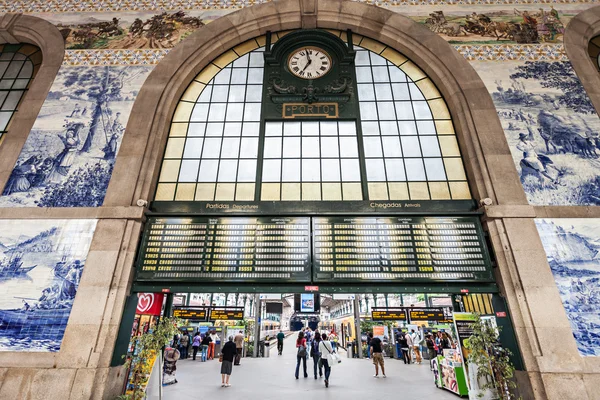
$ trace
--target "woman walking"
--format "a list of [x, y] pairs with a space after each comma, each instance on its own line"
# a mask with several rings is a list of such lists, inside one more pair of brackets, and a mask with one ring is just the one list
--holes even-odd
[[233, 336], [229, 336], [228, 341], [221, 350], [222, 363], [221, 367], [222, 383], [221, 387], [231, 387], [229, 381], [233, 368], [233, 364], [234, 358], [237, 353], [236, 345], [233, 341]]
[[329, 387], [329, 381], [331, 370], [331, 366], [329, 363], [328, 355], [333, 354], [334, 352], [330, 342], [327, 340], [327, 336], [324, 332], [322, 335], [322, 339], [319, 344], [319, 351], [321, 355], [321, 361], [325, 371], [325, 387]]
[[298, 335], [298, 338], [296, 342], [297, 354], [297, 363], [295, 373], [295, 378], [299, 380], [299, 371], [301, 360], [303, 364], [304, 377], [306, 378], [308, 377], [306, 364], [307, 352], [307, 343], [304, 337], [304, 332], [300, 331]]
[[201, 337], [199, 331], [197, 331], [194, 337], [192, 342], [193, 354], [193, 361], [197, 360], [196, 359], [196, 356], [198, 352], [201, 345]]
[[313, 358], [314, 368], [314, 378], [317, 379], [317, 368], [319, 371], [319, 377], [322, 377], [323, 375], [322, 365], [319, 365], [319, 360], [321, 356], [319, 349], [319, 345], [322, 339], [321, 335], [318, 334], [318, 332], [315, 332], [315, 337], [313, 340], [311, 347], [311, 357]]
[[201, 359], [202, 363], [207, 361], [207, 357], [208, 349], [212, 340], [209, 334], [207, 333], [206, 333], [201, 343], [202, 351], [201, 355]]

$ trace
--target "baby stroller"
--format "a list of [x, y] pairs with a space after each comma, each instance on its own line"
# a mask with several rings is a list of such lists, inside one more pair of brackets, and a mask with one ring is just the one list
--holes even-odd
[[178, 382], [175, 375], [176, 367], [176, 362], [180, 357], [180, 353], [177, 349], [170, 347], [166, 347], [164, 354], [163, 381], [163, 386], [174, 384]]

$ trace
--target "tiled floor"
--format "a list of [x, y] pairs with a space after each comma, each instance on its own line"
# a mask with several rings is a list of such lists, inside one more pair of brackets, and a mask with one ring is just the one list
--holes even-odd
[[199, 361], [181, 360], [177, 362], [177, 378], [179, 383], [164, 388], [164, 400], [182, 400], [206, 398], [245, 400], [290, 400], [312, 398], [327, 399], [363, 399], [361, 400], [392, 398], [451, 400], [459, 399], [455, 394], [436, 388], [427, 361], [421, 365], [404, 365], [400, 360], [385, 359], [387, 379], [373, 379], [374, 368], [370, 360], [348, 359], [345, 352], [341, 351], [342, 363], [332, 369], [329, 389], [324, 388], [323, 379], [315, 380], [312, 371], [312, 359], [307, 362], [309, 378], [302, 378], [302, 370], [298, 381], [294, 377], [295, 361], [294, 336], [286, 339], [282, 356], [278, 356], [275, 347], [271, 352], [271, 357], [259, 359], [243, 358], [240, 366], [235, 366], [230, 382], [231, 387], [221, 388], [220, 363], [216, 360], [203, 363]]

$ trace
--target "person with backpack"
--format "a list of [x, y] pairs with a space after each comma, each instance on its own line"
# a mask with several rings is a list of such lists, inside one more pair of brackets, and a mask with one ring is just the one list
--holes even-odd
[[410, 364], [410, 355], [408, 342], [407, 337], [408, 335], [403, 332], [400, 332], [398, 337], [398, 341], [402, 353], [402, 357], [405, 364]]
[[316, 330], [315, 336], [312, 342], [310, 354], [313, 359], [314, 367], [314, 378], [317, 379], [317, 368], [319, 372], [319, 377], [323, 376], [322, 362], [320, 365], [319, 361], [321, 356], [321, 354], [319, 350], [319, 346], [322, 339]]
[[307, 342], [304, 336], [304, 332], [299, 332], [298, 337], [296, 342], [297, 354], [297, 363], [295, 373], [295, 378], [299, 380], [299, 371], [301, 360], [303, 364], [304, 377], [306, 378], [308, 377], [306, 364], [307, 352]]

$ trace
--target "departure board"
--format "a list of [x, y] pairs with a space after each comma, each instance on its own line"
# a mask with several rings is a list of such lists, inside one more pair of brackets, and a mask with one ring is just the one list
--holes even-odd
[[138, 259], [137, 281], [158, 281], [165, 282], [174, 281], [269, 282], [310, 282], [310, 219], [305, 217], [262, 218], [149, 218]]
[[392, 308], [388, 308], [382, 309], [372, 308], [371, 317], [372, 321], [406, 320], [406, 310], [402, 308], [398, 308], [396, 309]]
[[207, 316], [207, 308], [197, 308], [183, 307], [181, 308], [177, 307], [173, 309], [172, 316], [176, 318], [186, 319], [197, 320], [205, 321]]
[[409, 316], [411, 322], [422, 321], [442, 321], [446, 320], [446, 316], [443, 308], [408, 308]]
[[224, 320], [244, 320], [244, 308], [228, 309], [218, 309], [212, 308], [210, 311], [209, 321]]
[[422, 282], [427, 281], [464, 281], [493, 282], [490, 259], [486, 249], [482, 228], [477, 217], [396, 217], [362, 218], [331, 217], [329, 218], [313, 218], [313, 278], [315, 282], [323, 281], [340, 282], [379, 281], [383, 282], [404, 281]]

